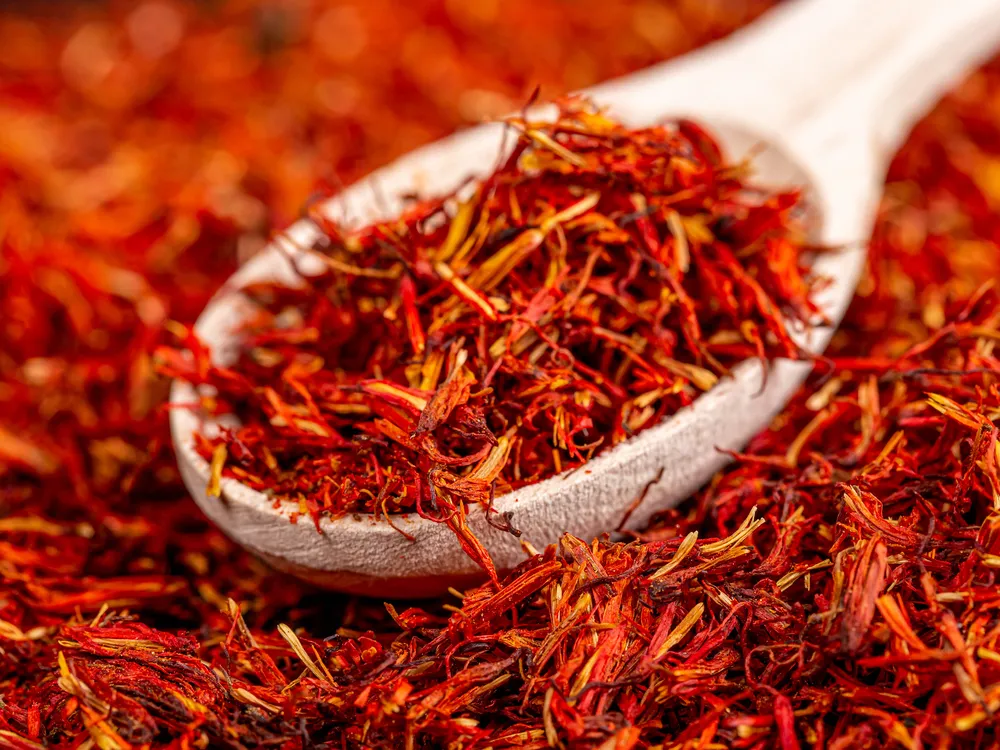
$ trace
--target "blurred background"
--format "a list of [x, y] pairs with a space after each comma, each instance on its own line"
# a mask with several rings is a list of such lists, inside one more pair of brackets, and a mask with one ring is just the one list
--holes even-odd
[[[192, 247], [211, 248], [211, 255], [249, 254], [259, 247], [270, 228], [291, 222], [311, 194], [349, 181], [396, 156], [466, 124], [508, 112], [524, 102], [537, 85], [546, 97], [616, 76], [687, 51], [747, 23], [774, 3], [770, 0], [413, 0], [214, 0], [199, 2], [144, 0], [139, 2], [9, 3], [0, 16], [0, 120], [0, 165], [4, 181], [47, 232], [106, 247], [126, 242], [155, 269], [171, 268]], [[153, 237], [171, 239], [150, 249]]]

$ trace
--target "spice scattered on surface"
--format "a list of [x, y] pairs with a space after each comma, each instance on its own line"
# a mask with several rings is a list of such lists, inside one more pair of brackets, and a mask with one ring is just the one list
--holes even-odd
[[[208, 524], [180, 487], [161, 411], [166, 383], [153, 377], [147, 356], [159, 340], [157, 301], [171, 319], [189, 323], [228, 273], [242, 229], [219, 219], [201, 193], [188, 194], [197, 242], [185, 245], [191, 222], [174, 223], [170, 170], [149, 169], [113, 203], [115, 221], [102, 221], [92, 204], [63, 203], [67, 177], [104, 165], [107, 122], [137, 138], [112, 163], [155, 154], [138, 105], [107, 109], [44, 93], [65, 87], [56, 31], [7, 14], [0, 66], [37, 75], [5, 78], [3, 103], [31, 101], [47, 123], [65, 122], [65, 131], [6, 128], [1, 138], [30, 137], [42, 146], [14, 160], [3, 145], [0, 269], [0, 743], [18, 748], [154, 746], [429, 747], [450, 739], [459, 747], [629, 747], [842, 748], [987, 747], [998, 733], [995, 570], [997, 502], [996, 296], [984, 283], [1000, 277], [1000, 188], [993, 176], [1000, 149], [1000, 60], [973, 75], [915, 130], [891, 167], [864, 284], [829, 350], [838, 367], [810, 383], [739, 461], [630, 545], [567, 540], [515, 572], [499, 590], [489, 586], [412, 610], [318, 592], [264, 568]], [[676, 28], [605, 19], [597, 54], [570, 73], [553, 66], [538, 71], [578, 86], [581, 66], [602, 76], [655, 28], [667, 51], [688, 47], [702, 28], [721, 28], [737, 3], [634, 4], [648, 18], [677, 17]], [[304, 196], [274, 175], [296, 163], [294, 137], [271, 149], [246, 149], [276, 171], [253, 174], [267, 206], [300, 206]], [[200, 26], [185, 14], [184, 44], [197, 51], [207, 38], [229, 50], [254, 35]], [[264, 75], [235, 86], [192, 78], [218, 106], [260, 91]], [[166, 132], [184, 133], [190, 111], [163, 92], [178, 120], [160, 119]], [[148, 227], [123, 208], [153, 196], [155, 223]], [[250, 27], [231, 3], [215, 3], [223, 20]], [[417, 108], [440, 129], [449, 127], [441, 105]], [[78, 159], [53, 172], [48, 157], [58, 147]], [[138, 24], [158, 31], [154, 51], [169, 43], [172, 24]], [[242, 107], [227, 116], [239, 122], [267, 107]], [[119, 75], [108, 75], [93, 91], [117, 90]], [[233, 78], [262, 68], [252, 64], [229, 65]], [[554, 39], [567, 26], [539, 24]], [[624, 8], [629, 4], [600, 2], [587, 9]], [[131, 174], [119, 166], [95, 181]], [[125, 25], [99, 23], [113, 37]], [[570, 35], [564, 49], [587, 49]], [[529, 2], [546, 19], [544, 0]]]
[[200, 343], [187, 350], [161, 350], [162, 372], [210, 387], [214, 413], [233, 413], [242, 423], [214, 439], [200, 436], [199, 449], [212, 464], [216, 493], [221, 472], [306, 510], [318, 521], [320, 514], [415, 512], [424, 518], [462, 525], [469, 506], [488, 506], [495, 496], [579, 466], [593, 456], [659, 423], [712, 387], [730, 366], [748, 358], [803, 357], [789, 330], [823, 320], [808, 297], [815, 279], [808, 277], [804, 209], [798, 191], [776, 192], [756, 188], [746, 163], [729, 164], [711, 136], [689, 120], [632, 131], [582, 100], [567, 100], [554, 122], [505, 121], [520, 137], [499, 169], [459, 194], [417, 201], [398, 218], [349, 231], [317, 215], [324, 233], [316, 248], [328, 272], [304, 278], [302, 288], [257, 283], [245, 291], [262, 304], [243, 327], [240, 358], [229, 367], [213, 366]]

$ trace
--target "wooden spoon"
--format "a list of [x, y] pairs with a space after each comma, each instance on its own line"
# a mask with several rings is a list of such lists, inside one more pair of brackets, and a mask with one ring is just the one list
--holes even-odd
[[[844, 245], [844, 251], [819, 257], [813, 269], [832, 280], [816, 299], [833, 323], [841, 321], [859, 278], [889, 158], [917, 118], [971, 67], [983, 61], [1000, 41], [1000, 3], [996, 0], [799, 0], [770, 13], [743, 31], [690, 55], [598, 86], [587, 93], [627, 124], [641, 126], [683, 115], [709, 125], [730, 155], [739, 156], [760, 143], [766, 147], [754, 160], [759, 183], [776, 186], [803, 186], [818, 219], [814, 240], [827, 245]], [[695, 491], [729, 460], [718, 448], [739, 450], [781, 410], [809, 372], [809, 363], [778, 361], [763, 384], [760, 362], [749, 361], [676, 416], [595, 458], [582, 468], [497, 497], [495, 509], [514, 512], [513, 522], [539, 550], [567, 532], [586, 539], [617, 529], [647, 484], [645, 499], [629, 513], [626, 528], [641, 528], [655, 512], [670, 508]], [[385, 597], [424, 597], [482, 577], [447, 527], [412, 515], [392, 520], [413, 542], [383, 520], [354, 516], [322, 520], [320, 533], [310, 519], [289, 522], [290, 509], [230, 478], [222, 481], [222, 498], [206, 497], [209, 467], [193, 448], [193, 431], [212, 428], [188, 408], [173, 409], [171, 427], [180, 468], [188, 488], [205, 513], [231, 537], [278, 568], [330, 588]], [[360, 225], [398, 213], [403, 203], [393, 197], [408, 193], [445, 194], [471, 175], [484, 176], [495, 165], [503, 129], [495, 124], [472, 128], [411, 153], [356, 184], [328, 204], [330, 214]], [[241, 268], [203, 313], [195, 328], [220, 363], [229, 364], [238, 350], [234, 332], [250, 310], [250, 302], [236, 290], [249, 283], [270, 280], [297, 283], [286, 254], [297, 253], [308, 272], [311, 258], [294, 247], [310, 247], [318, 232], [311, 223], [301, 222], [290, 228], [285, 249], [274, 245]], [[470, 510], [469, 526], [489, 550], [499, 569], [510, 569], [526, 557], [519, 540], [488, 525], [479, 507]], [[832, 327], [800, 333], [798, 341], [812, 352], [822, 352], [833, 332]], [[190, 385], [177, 381], [171, 394], [174, 405], [191, 404], [197, 397]]]

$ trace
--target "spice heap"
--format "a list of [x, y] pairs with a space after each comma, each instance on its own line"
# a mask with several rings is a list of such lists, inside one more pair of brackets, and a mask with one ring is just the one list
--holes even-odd
[[318, 520], [320, 514], [413, 512], [433, 520], [464, 525], [464, 508], [568, 469], [656, 424], [714, 386], [728, 366], [753, 356], [798, 358], [801, 352], [789, 335], [789, 323], [808, 324], [821, 318], [810, 299], [799, 192], [771, 193], [755, 189], [744, 164], [728, 164], [714, 139], [689, 120], [632, 131], [580, 100], [569, 100], [554, 122], [507, 121], [520, 137], [501, 167], [471, 188], [472, 196], [421, 200], [395, 219], [349, 232], [318, 216], [325, 233], [317, 246], [329, 272], [304, 279], [302, 289], [257, 285], [247, 291], [266, 302], [246, 326], [239, 360], [230, 367], [213, 367], [200, 344], [187, 351], [161, 350], [162, 371], [212, 388], [210, 402], [216, 413], [235, 413], [243, 425], [199, 444], [215, 469], [282, 500], [291, 500]]
[[[770, 430], [757, 437], [738, 466], [722, 472], [689, 508], [671, 514], [631, 544], [566, 539], [517, 569], [499, 588], [486, 586], [466, 594], [460, 610], [446, 620], [420, 609], [388, 610], [402, 632], [387, 646], [370, 641], [319, 644], [282, 629], [285, 655], [300, 654], [305, 676], [291, 688], [313, 722], [312, 706], [336, 704], [332, 725], [346, 730], [349, 741], [377, 746], [449, 740], [494, 747], [601, 746], [630, 747], [661, 743], [690, 748], [708, 740], [730, 747], [875, 746], [980, 746], [997, 728], [994, 716], [1000, 705], [1000, 619], [995, 594], [995, 571], [1000, 565], [1000, 362], [993, 351], [1000, 336], [1000, 298], [994, 285], [947, 268], [948, 254], [930, 251], [926, 259], [946, 268], [926, 293], [939, 296], [941, 320], [926, 324], [927, 308], [875, 292], [857, 302], [834, 359], [835, 372], [802, 392]], [[900, 283], [901, 246], [882, 244], [904, 238], [924, 218], [909, 215], [897, 225], [883, 225], [873, 247], [873, 264]], [[233, 631], [246, 660], [275, 652], [249, 640], [238, 621]], [[256, 697], [284, 708], [287, 678]], [[869, 353], [857, 336], [887, 324], [886, 335]], [[1000, 251], [975, 261], [978, 270], [1000, 271]], [[889, 351], [907, 338], [919, 341], [896, 358]], [[364, 642], [371, 647], [367, 658], [354, 656]]]
[[[1000, 277], [1000, 192], [995, 177], [1000, 148], [1000, 59], [973, 76], [918, 127], [892, 167], [874, 239], [869, 272], [829, 352], [838, 368], [811, 383], [733, 467], [630, 545], [568, 541], [528, 563], [499, 589], [489, 586], [415, 610], [317, 593], [264, 569], [204, 522], [178, 482], [161, 413], [163, 384], [147, 375], [158, 299], [170, 317], [189, 323], [221, 280], [240, 229], [216, 220], [207, 205], [192, 214], [218, 237], [156, 270], [146, 244], [161, 236], [156, 227], [132, 236], [124, 223], [103, 223], [124, 233], [120, 241], [92, 239], [93, 205], [56, 200], [43, 149], [4, 159], [0, 313], [0, 581], [0, 743], [14, 748], [167, 746], [434, 747], [452, 739], [458, 747], [642, 746], [779, 748], [984, 747], [997, 736], [996, 485], [996, 297], [982, 282]], [[165, 172], [151, 170], [127, 197], [165, 194]], [[4, 34], [3, 55], [11, 55], [33, 36]], [[625, 45], [635, 31], [608, 26], [607, 42]], [[730, 3], [683, 3], [691, 15]], [[127, 125], [143, 115], [125, 107], [113, 119]], [[267, 163], [292, 164], [287, 143]], [[28, 131], [54, 148], [51, 129]], [[73, 100], [38, 97], [40, 108]], [[95, 121], [69, 119], [82, 133]]]

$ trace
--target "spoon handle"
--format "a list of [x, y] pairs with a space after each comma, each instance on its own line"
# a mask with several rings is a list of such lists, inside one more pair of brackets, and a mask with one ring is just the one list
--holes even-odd
[[[830, 57], [837, 63], [823, 69], [823, 75], [810, 92], [797, 88], [801, 93], [794, 108], [784, 110], [780, 133], [789, 152], [808, 164], [815, 175], [827, 183], [821, 195], [851, 195], [853, 199], [824, 203], [824, 237], [828, 244], [857, 245], [868, 233], [858, 234], [858, 227], [872, 227], [888, 163], [920, 116], [968, 71], [987, 59], [1000, 42], [1000, 0], [869, 0], [854, 8], [857, 13], [849, 34], [841, 30], [832, 38], [837, 45], [851, 48]], [[816, 0], [816, 9], [827, 0]]]
[[982, 61], [1000, 40], [1000, 0], [797, 0], [775, 10], [725, 40], [685, 56], [597, 86], [588, 92], [627, 119], [648, 120], [652, 112], [681, 108], [699, 116], [734, 119], [765, 134], [783, 137], [818, 118], [838, 118], [846, 123], [862, 118], [864, 127], [876, 130], [885, 148], [894, 149], [915, 118], [968, 68]]
[[871, 5], [883, 7], [899, 20], [897, 30], [882, 38], [881, 44], [890, 46], [878, 51], [857, 75], [855, 80], [845, 82], [842, 87], [843, 95], [830, 106], [841, 114], [853, 111], [871, 135], [877, 158], [881, 159], [884, 168], [918, 119], [971, 69], [984, 62], [1000, 46], [1000, 0], [878, 0]]

